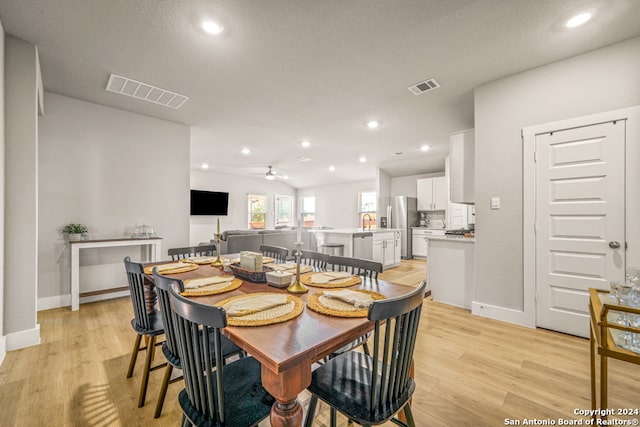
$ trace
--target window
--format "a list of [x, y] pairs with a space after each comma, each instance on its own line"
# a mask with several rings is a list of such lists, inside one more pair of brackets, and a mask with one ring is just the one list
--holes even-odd
[[315, 226], [315, 197], [302, 197], [301, 210], [303, 217], [303, 222], [304, 227], [311, 227]]
[[266, 205], [267, 203], [265, 195], [256, 195], [248, 194], [248, 229], [265, 229], [266, 215]]
[[[376, 216], [377, 202], [377, 192], [359, 192], [358, 197], [358, 226], [368, 228], [377, 228], [377, 220]], [[364, 223], [362, 222], [364, 217]]]
[[279, 195], [275, 195], [275, 228], [288, 227], [293, 225], [292, 221], [294, 216], [293, 211], [293, 196]]

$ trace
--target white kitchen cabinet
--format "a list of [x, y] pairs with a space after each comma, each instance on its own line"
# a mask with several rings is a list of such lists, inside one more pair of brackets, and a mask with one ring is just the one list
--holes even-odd
[[427, 258], [428, 252], [427, 237], [437, 235], [443, 236], [446, 230], [442, 229], [436, 229], [416, 228], [412, 228], [412, 256], [419, 258]]
[[426, 178], [417, 180], [417, 205], [419, 211], [425, 211], [446, 210], [448, 201], [447, 186], [446, 177], [442, 176], [443, 177]]
[[422, 235], [417, 235], [414, 233], [412, 237], [412, 255], [415, 259], [416, 257], [421, 258], [427, 258], [427, 243], [426, 238]]
[[471, 309], [475, 294], [475, 278], [474, 240], [463, 238], [429, 238], [428, 242], [429, 264], [427, 271], [428, 288], [431, 290], [434, 301]]
[[474, 132], [473, 129], [452, 134], [450, 138], [450, 196], [451, 202], [458, 203], [475, 203], [474, 188]]
[[[394, 266], [400, 265], [401, 259], [402, 246], [401, 239], [401, 232], [398, 231], [393, 233], [395, 234], [394, 238], [394, 263], [393, 261]], [[409, 255], [408, 253], [407, 256]]]
[[[384, 269], [385, 269], [399, 265], [399, 253], [396, 262], [396, 246], [395, 237], [397, 232], [385, 232], [383, 233], [374, 233], [373, 238], [373, 260], [382, 263]], [[400, 252], [400, 245], [398, 242], [398, 252]]]
[[467, 204], [450, 203], [450, 208], [448, 217], [449, 219], [449, 224], [447, 228], [453, 230], [462, 228], [466, 229], [470, 222], [468, 218], [468, 213], [469, 209]]

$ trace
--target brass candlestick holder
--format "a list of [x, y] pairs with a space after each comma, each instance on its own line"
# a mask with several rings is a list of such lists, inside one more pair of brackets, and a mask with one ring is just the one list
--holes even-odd
[[300, 281], [300, 265], [302, 253], [300, 249], [304, 244], [301, 242], [296, 242], [296, 251], [295, 255], [296, 263], [296, 278], [294, 282], [287, 289], [288, 292], [293, 293], [304, 293], [308, 292], [308, 288]]
[[220, 257], [220, 241], [221, 235], [222, 234], [218, 233], [214, 235], [216, 237], [217, 243], [216, 249], [217, 255], [217, 257], [215, 261], [213, 261], [211, 265], [214, 267], [222, 267], [223, 263]]

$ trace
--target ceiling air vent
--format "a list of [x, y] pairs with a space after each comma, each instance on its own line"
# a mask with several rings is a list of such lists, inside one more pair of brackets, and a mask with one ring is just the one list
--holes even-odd
[[117, 93], [164, 106], [169, 108], [176, 109], [180, 108], [189, 98], [189, 97], [141, 82], [118, 75], [111, 74], [106, 87], [106, 91]]
[[418, 83], [409, 87], [408, 90], [415, 95], [419, 95], [432, 90], [440, 87], [440, 84], [434, 79], [428, 79], [428, 80]]

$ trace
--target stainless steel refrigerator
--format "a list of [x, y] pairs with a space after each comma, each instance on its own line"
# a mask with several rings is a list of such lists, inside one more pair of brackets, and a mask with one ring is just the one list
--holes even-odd
[[379, 209], [378, 207], [379, 216], [387, 216], [387, 228], [399, 229], [401, 232], [401, 258], [407, 259], [412, 257], [412, 249], [411, 228], [417, 225], [418, 218], [417, 205], [417, 199], [412, 197], [402, 196], [396, 196], [388, 198], [379, 198]]

